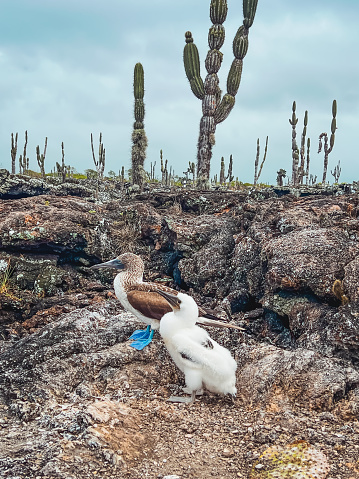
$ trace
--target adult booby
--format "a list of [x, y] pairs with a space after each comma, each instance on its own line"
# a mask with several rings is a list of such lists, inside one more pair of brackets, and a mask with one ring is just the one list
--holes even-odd
[[[179, 292], [165, 285], [156, 283], [143, 281], [144, 265], [142, 260], [139, 256], [132, 253], [125, 253], [112, 260], [91, 266], [92, 269], [101, 268], [112, 268], [120, 270], [114, 280], [114, 287], [116, 296], [119, 300], [124, 309], [135, 315], [138, 319], [148, 325], [146, 331], [138, 330], [133, 333], [130, 338], [134, 340], [131, 346], [139, 350], [143, 349], [146, 345], [150, 343], [155, 329], [159, 329], [161, 318], [167, 313], [171, 312], [172, 308], [166, 299], [158, 293], [161, 292], [166, 292], [176, 296]], [[207, 312], [203, 308], [199, 308], [200, 317], [197, 322], [204, 325], [237, 329], [243, 329], [235, 325], [223, 321]]]
[[180, 402], [193, 402], [197, 391], [204, 387], [210, 391], [221, 394], [229, 394], [235, 396], [237, 390], [235, 384], [236, 380], [235, 372], [238, 365], [227, 349], [221, 346], [208, 335], [206, 331], [195, 324], [198, 318], [198, 308], [193, 298], [183, 293], [174, 295], [162, 291], [158, 292], [167, 300], [173, 311], [165, 314], [160, 323], [160, 332], [168, 351], [178, 368], [184, 373], [187, 389], [191, 394], [191, 399], [175, 397], [168, 400]]

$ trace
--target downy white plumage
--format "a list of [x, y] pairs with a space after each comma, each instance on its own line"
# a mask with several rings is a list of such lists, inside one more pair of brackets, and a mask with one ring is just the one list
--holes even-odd
[[171, 357], [180, 370], [184, 373], [187, 389], [191, 394], [191, 398], [170, 398], [170, 400], [185, 402], [193, 402], [197, 391], [204, 387], [213, 393], [236, 395], [236, 381], [235, 372], [238, 365], [228, 350], [212, 339], [205, 330], [196, 325], [198, 318], [198, 307], [193, 298], [183, 293], [175, 295], [162, 291], [158, 292], [168, 301], [172, 308], [172, 312], [166, 313], [162, 318], [160, 324], [160, 333]]

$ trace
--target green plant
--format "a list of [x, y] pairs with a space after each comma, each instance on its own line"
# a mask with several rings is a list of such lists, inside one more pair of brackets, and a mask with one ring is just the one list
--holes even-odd
[[6, 296], [11, 299], [20, 301], [21, 299], [17, 297], [12, 293], [10, 289], [10, 285], [9, 281], [13, 273], [15, 268], [10, 264], [10, 258], [5, 269], [0, 275], [0, 294]]
[[332, 289], [332, 291], [335, 296], [341, 303], [341, 305], [345, 305], [349, 303], [349, 299], [348, 298], [344, 293], [343, 285], [341, 280], [336, 279], [333, 284]]
[[20, 155], [19, 160], [19, 173], [24, 175], [29, 168], [29, 158], [27, 158], [26, 154], [28, 138], [27, 129], [25, 132], [25, 141], [24, 146], [23, 155]]
[[225, 161], [223, 156], [221, 159], [220, 176], [220, 180], [219, 181], [221, 185], [225, 184], [228, 179], [229, 183], [231, 183], [232, 182], [234, 178], [232, 174], [233, 168], [233, 158], [231, 154], [229, 162], [227, 175], [225, 175]]
[[341, 171], [340, 160], [339, 160], [337, 165], [334, 169], [334, 171], [331, 171], [331, 173], [334, 178], [334, 182], [337, 183], [338, 183], [340, 175], [341, 175]]
[[253, 466], [248, 479], [269, 479], [273, 478], [288, 479], [325, 479], [330, 471], [330, 467], [327, 456], [310, 444], [304, 441], [298, 441], [284, 446], [271, 446], [264, 451]]
[[13, 133], [11, 133], [11, 158], [12, 170], [12, 174], [15, 174], [16, 172], [16, 159], [17, 149], [18, 133], [16, 133], [15, 138]]
[[266, 159], [268, 142], [268, 137], [267, 135], [266, 140], [265, 149], [262, 161], [260, 165], [259, 172], [258, 169], [259, 160], [260, 152], [260, 146], [259, 137], [257, 140], [257, 151], [255, 163], [254, 183], [252, 184], [256, 185], [260, 176], [264, 163]]
[[326, 132], [320, 134], [319, 139], [319, 144], [318, 153], [320, 153], [323, 147], [323, 137], [324, 139], [324, 161], [323, 176], [322, 183], [324, 184], [326, 183], [326, 179], [328, 163], [328, 157], [332, 150], [334, 145], [335, 138], [336, 124], [337, 104], [336, 100], [333, 100], [332, 107], [332, 115], [331, 130], [331, 134], [328, 148], [328, 136]]
[[57, 172], [60, 177], [61, 175], [62, 181], [62, 183], [64, 183], [66, 179], [66, 173], [67, 169], [65, 164], [64, 153], [64, 144], [62, 141], [61, 145], [62, 155], [62, 161], [61, 166], [57, 161], [56, 164]]
[[46, 136], [45, 141], [44, 150], [42, 154], [40, 154], [40, 149], [38, 144], [36, 148], [37, 161], [40, 168], [42, 178], [45, 178], [45, 172], [44, 163], [46, 154], [47, 146], [47, 138]]
[[[292, 177], [291, 181], [293, 186], [297, 186], [303, 183], [303, 177], [306, 176], [306, 182], [308, 182], [309, 166], [309, 156], [310, 140], [308, 137], [307, 146], [307, 157], [305, 157], [305, 140], [307, 131], [308, 115], [308, 111], [305, 111], [304, 118], [304, 124], [302, 133], [301, 138], [301, 148], [299, 149], [297, 144], [296, 137], [296, 126], [298, 122], [298, 118], [296, 116], [296, 103], [297, 102], [293, 101], [292, 108], [292, 116], [289, 122], [292, 127]], [[305, 159], [307, 159], [306, 166], [305, 165]], [[301, 160], [299, 166], [299, 159]]]
[[279, 186], [283, 186], [283, 181], [286, 176], [286, 170], [285, 170], [281, 168], [278, 172], [277, 170], [277, 185]]
[[233, 42], [234, 59], [227, 77], [227, 92], [223, 97], [219, 84], [218, 72], [221, 66], [223, 55], [220, 49], [225, 41], [225, 29], [223, 25], [227, 15], [227, 0], [211, 0], [210, 7], [210, 18], [213, 24], [210, 28], [208, 38], [209, 49], [205, 62], [207, 73], [204, 83], [200, 74], [200, 64], [198, 50], [193, 41], [192, 33], [188, 30], [185, 34], [186, 43], [183, 55], [185, 72], [190, 84], [191, 89], [195, 96], [202, 101], [202, 111], [203, 115], [200, 122], [200, 129], [197, 150], [197, 186], [208, 188], [209, 184], [210, 166], [212, 155], [212, 148], [215, 143], [215, 136], [216, 126], [227, 118], [233, 108], [237, 92], [240, 84], [243, 61], [248, 49], [248, 34], [254, 20], [258, 0], [243, 0], [243, 25], [239, 27]]
[[98, 159], [96, 159], [93, 143], [93, 136], [91, 132], [91, 146], [93, 158], [97, 173], [97, 177], [99, 181], [103, 179], [103, 174], [105, 166], [105, 150], [104, 146], [102, 142], [102, 134], [100, 131], [99, 140]]
[[144, 97], [144, 71], [141, 63], [137, 63], [134, 68], [134, 97], [135, 101], [134, 108], [134, 113], [135, 119], [134, 128], [132, 134], [132, 184], [137, 184], [141, 189], [143, 184], [145, 176], [144, 168], [144, 164], [148, 142], [144, 128], [144, 124], [145, 108], [143, 99]]

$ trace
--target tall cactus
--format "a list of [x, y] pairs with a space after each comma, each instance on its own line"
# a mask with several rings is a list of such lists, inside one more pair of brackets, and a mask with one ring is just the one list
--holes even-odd
[[144, 96], [144, 71], [141, 63], [136, 63], [134, 70], [134, 96], [135, 100], [134, 111], [135, 119], [134, 128], [132, 134], [132, 183], [142, 187], [145, 175], [144, 169], [143, 165], [146, 157], [146, 151], [148, 142], [144, 128], [144, 120], [145, 110], [143, 98]]
[[201, 187], [208, 187], [212, 154], [212, 148], [215, 143], [215, 133], [217, 124], [223, 122], [229, 115], [235, 103], [235, 98], [240, 84], [243, 61], [248, 49], [248, 37], [249, 29], [253, 23], [258, 0], [243, 0], [243, 24], [238, 30], [233, 41], [233, 49], [234, 57], [227, 79], [227, 92], [223, 97], [219, 84], [218, 72], [221, 66], [223, 55], [220, 50], [225, 40], [225, 29], [223, 25], [228, 12], [227, 0], [211, 0], [210, 7], [210, 18], [213, 24], [209, 30], [208, 39], [209, 49], [205, 62], [207, 73], [204, 83], [201, 77], [199, 56], [197, 48], [193, 41], [192, 33], [188, 31], [185, 35], [186, 42], [183, 55], [185, 72], [190, 84], [191, 89], [195, 96], [202, 101], [202, 115], [197, 150], [197, 184]]
[[290, 125], [291, 123], [292, 129], [292, 183], [295, 187], [298, 183], [298, 173], [299, 155], [299, 151], [296, 140], [296, 126], [298, 122], [298, 118], [296, 116], [296, 103], [297, 102], [293, 101], [292, 108], [292, 116], [289, 120]]
[[319, 139], [319, 144], [318, 153], [320, 153], [322, 149], [323, 145], [322, 140], [324, 137], [324, 163], [322, 183], [325, 184], [326, 180], [327, 171], [328, 163], [328, 157], [333, 148], [335, 139], [336, 124], [337, 104], [336, 100], [333, 100], [332, 109], [331, 135], [329, 145], [330, 145], [328, 148], [328, 136], [325, 132], [320, 134]]

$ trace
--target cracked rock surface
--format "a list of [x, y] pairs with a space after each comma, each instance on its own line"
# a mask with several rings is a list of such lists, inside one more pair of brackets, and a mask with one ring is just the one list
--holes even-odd
[[[322, 474], [331, 479], [351, 479], [359, 477], [359, 396], [358, 195], [257, 197], [236, 193], [183, 191], [142, 195], [96, 204], [83, 198], [42, 195], [2, 200], [0, 204], [0, 476], [8, 478], [137, 478], [192, 477], [204, 479], [212, 475], [220, 478], [263, 477], [267, 451], [306, 450], [323, 461]], [[157, 332], [153, 343], [140, 352], [131, 348], [127, 339], [140, 325], [130, 314], [123, 311], [112, 292], [113, 272], [89, 270], [95, 262], [108, 260], [127, 250], [141, 255], [146, 265], [145, 280], [162, 282], [193, 295], [198, 303], [244, 327], [244, 331], [208, 329], [212, 337], [229, 349], [237, 361], [237, 397], [232, 404], [228, 399], [207, 393], [192, 405], [166, 403], [168, 396], [182, 394], [183, 377], [171, 360]]]

